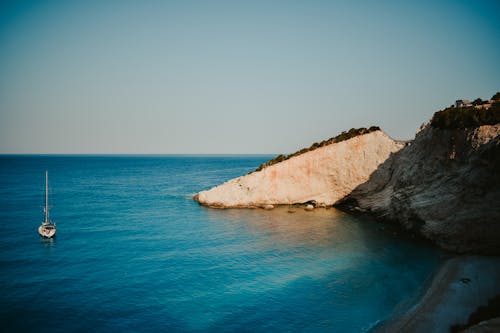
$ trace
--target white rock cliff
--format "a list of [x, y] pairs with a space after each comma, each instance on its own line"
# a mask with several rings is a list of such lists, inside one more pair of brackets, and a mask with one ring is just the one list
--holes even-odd
[[388, 159], [391, 154], [400, 150], [405, 144], [393, 140], [382, 131], [378, 130], [367, 134], [360, 135], [342, 142], [335, 143], [310, 151], [244, 176], [230, 180], [223, 184], [199, 193], [194, 197], [199, 203], [210, 207], [225, 208], [263, 207], [270, 205], [282, 205], [302, 203], [314, 201], [319, 205], [331, 206], [350, 193], [359, 185], [366, 182], [379, 165]]

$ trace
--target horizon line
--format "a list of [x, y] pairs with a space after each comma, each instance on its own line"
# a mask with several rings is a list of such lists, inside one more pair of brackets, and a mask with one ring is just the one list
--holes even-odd
[[278, 155], [281, 153], [0, 153], [0, 157], [11, 156], [48, 156], [46, 157], [55, 156], [66, 156], [70, 157], [73, 156], [77, 157], [81, 156], [82, 157], [86, 156], [90, 157], [95, 156], [97, 157], [102, 156], [115, 156], [119, 157], [121, 156], [125, 157], [129, 156], [133, 157], [134, 156], [150, 156], [154, 157], [169, 156], [259, 156]]

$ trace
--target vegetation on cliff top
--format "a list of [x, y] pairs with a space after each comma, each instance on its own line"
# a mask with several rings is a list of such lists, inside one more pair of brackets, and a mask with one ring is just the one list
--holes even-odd
[[490, 101], [483, 101], [479, 98], [473, 101], [471, 105], [463, 106], [459, 107], [451, 106], [435, 113], [431, 121], [431, 125], [436, 128], [444, 128], [451, 129], [473, 127], [484, 125], [492, 125], [500, 123], [500, 92], [494, 95]]
[[259, 171], [265, 168], [283, 161], [287, 160], [291, 158], [305, 153], [316, 149], [322, 147], [335, 143], [341, 142], [352, 138], [361, 135], [376, 131], [381, 129], [377, 126], [373, 126], [369, 128], [359, 128], [357, 129], [353, 128], [348, 131], [345, 131], [338, 135], [329, 139], [320, 142], [316, 142], [312, 144], [309, 148], [304, 148], [289, 155], [285, 155], [281, 154], [274, 158], [260, 165], [255, 171]]

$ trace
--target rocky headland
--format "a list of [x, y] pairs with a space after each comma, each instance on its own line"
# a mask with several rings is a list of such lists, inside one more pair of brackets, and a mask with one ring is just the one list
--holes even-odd
[[421, 128], [413, 141], [405, 143], [393, 140], [377, 127], [349, 131], [288, 156], [281, 155], [259, 167], [255, 172], [230, 180], [223, 184], [199, 193], [194, 197], [200, 204], [217, 208], [238, 208], [259, 207], [271, 209], [276, 205], [309, 204], [315, 207], [333, 206], [352, 212], [370, 214], [382, 220], [392, 222], [413, 233], [429, 239], [444, 249], [459, 253], [500, 254], [500, 94], [496, 93], [492, 100], [484, 101], [478, 99], [471, 103], [465, 100], [459, 100], [456, 105], [437, 112], [429, 123]]
[[500, 326], [500, 260], [500, 237], [500, 91], [490, 100], [458, 100], [454, 105], [435, 113], [431, 121], [419, 129], [414, 140], [406, 143], [393, 140], [377, 128], [370, 131], [351, 130], [355, 135], [341, 135], [342, 139], [333, 138], [288, 156], [281, 155], [259, 167], [256, 171], [197, 194], [194, 199], [203, 205], [220, 208], [257, 207], [272, 209], [274, 205], [308, 204], [307, 208], [333, 206], [349, 212], [373, 215], [381, 221], [393, 223], [410, 232], [421, 236], [452, 253], [485, 254], [489, 256], [453, 256], [444, 263], [420, 301], [404, 315], [380, 324], [374, 331], [387, 332], [446, 332], [450, 331], [485, 332], [497, 331]]
[[352, 211], [360, 211], [372, 214], [381, 219], [398, 223], [406, 229], [419, 234], [433, 241], [444, 249], [459, 253], [470, 252], [477, 253], [500, 254], [500, 124], [461, 128], [440, 128], [431, 123], [418, 133], [411, 144], [389, 158], [373, 173], [368, 181], [360, 185], [340, 202], [340, 207]]
[[367, 181], [372, 173], [392, 154], [400, 150], [405, 144], [393, 140], [378, 129], [362, 134], [340, 141], [331, 139], [332, 143], [323, 145], [317, 144], [315, 148], [293, 156], [289, 158], [283, 156], [264, 164], [256, 171], [244, 176], [236, 178], [206, 191], [202, 191], [194, 197], [200, 204], [217, 208], [232, 208], [257, 207], [270, 208], [274, 205], [285, 205], [311, 203], [315, 206], [331, 206], [350, 193], [359, 185]]

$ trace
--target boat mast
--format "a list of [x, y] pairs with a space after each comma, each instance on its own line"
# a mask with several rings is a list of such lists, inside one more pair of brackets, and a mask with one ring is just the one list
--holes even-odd
[[45, 222], [48, 223], [49, 219], [48, 201], [48, 171], [46, 171], [46, 180], [45, 197]]

